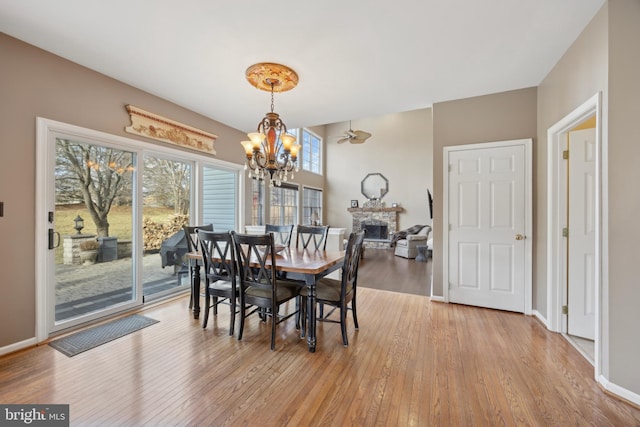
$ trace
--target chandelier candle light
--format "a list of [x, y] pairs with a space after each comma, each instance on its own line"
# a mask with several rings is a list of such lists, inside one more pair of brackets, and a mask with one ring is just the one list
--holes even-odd
[[292, 135], [288, 134], [286, 126], [277, 113], [274, 112], [274, 92], [284, 92], [292, 89], [298, 84], [298, 75], [291, 69], [283, 65], [271, 63], [260, 63], [250, 66], [246, 71], [247, 80], [256, 88], [271, 92], [271, 109], [259, 123], [256, 132], [248, 134], [250, 141], [241, 141], [246, 153], [245, 169], [249, 169], [249, 177], [255, 177], [263, 181], [267, 176], [271, 186], [279, 186], [284, 182], [293, 177], [293, 171], [298, 171], [297, 158], [301, 145], [296, 143], [296, 138]]

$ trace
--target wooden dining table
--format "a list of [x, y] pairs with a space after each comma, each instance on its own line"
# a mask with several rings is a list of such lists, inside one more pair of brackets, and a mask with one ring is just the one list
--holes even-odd
[[[285, 248], [275, 254], [276, 271], [290, 273], [298, 279], [303, 280], [309, 288], [309, 295], [307, 299], [307, 329], [306, 333], [309, 352], [315, 352], [316, 346], [316, 285], [317, 281], [342, 267], [346, 251], [332, 251], [294, 248]], [[193, 313], [195, 319], [199, 319], [200, 307], [199, 301], [201, 280], [199, 267], [202, 262], [202, 254], [198, 252], [191, 252], [186, 255], [191, 267], [193, 281], [192, 285]], [[269, 260], [266, 266], [270, 266]]]

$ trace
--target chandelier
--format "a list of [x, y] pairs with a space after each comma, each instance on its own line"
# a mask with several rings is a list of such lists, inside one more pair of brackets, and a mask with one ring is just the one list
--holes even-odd
[[271, 91], [271, 109], [259, 123], [256, 132], [247, 134], [250, 140], [241, 142], [246, 152], [245, 170], [249, 170], [248, 174], [250, 178], [254, 177], [261, 180], [269, 179], [271, 186], [279, 186], [284, 182], [294, 177], [293, 172], [298, 170], [297, 158], [301, 145], [296, 143], [296, 138], [292, 135], [288, 134], [286, 126], [277, 113], [274, 112], [274, 92], [283, 92], [294, 88], [298, 82], [298, 75], [291, 69], [283, 65], [271, 63], [260, 63], [250, 66], [246, 71], [247, 81], [260, 90]]

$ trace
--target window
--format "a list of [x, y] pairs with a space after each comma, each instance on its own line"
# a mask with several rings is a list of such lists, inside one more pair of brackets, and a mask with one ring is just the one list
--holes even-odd
[[303, 187], [303, 225], [322, 225], [322, 196], [323, 194], [322, 190], [307, 187]]
[[302, 170], [320, 174], [322, 169], [322, 139], [307, 129], [303, 128], [301, 129], [292, 129], [287, 132], [288, 133], [295, 136], [302, 147], [299, 156], [299, 163]]
[[264, 216], [264, 181], [259, 180], [254, 178], [252, 181], [252, 225], [265, 225]]
[[237, 202], [236, 198], [237, 190], [237, 174], [233, 171], [213, 167], [203, 166], [203, 173], [202, 197], [203, 215], [202, 224], [213, 224], [215, 231], [227, 231], [236, 229], [236, 210]]
[[290, 184], [283, 183], [280, 187], [272, 187], [271, 190], [270, 216], [269, 221], [270, 224], [279, 225], [298, 224], [298, 187]]
[[319, 174], [321, 173], [321, 139], [317, 136], [306, 129], [302, 129], [302, 169], [311, 172]]

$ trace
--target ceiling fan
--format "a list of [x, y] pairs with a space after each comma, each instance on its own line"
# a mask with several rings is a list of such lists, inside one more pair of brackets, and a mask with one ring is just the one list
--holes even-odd
[[337, 142], [340, 144], [348, 141], [353, 144], [360, 144], [365, 142], [368, 138], [372, 136], [371, 133], [360, 130], [352, 130], [351, 125], [351, 120], [349, 123], [349, 130], [345, 131], [344, 133]]

